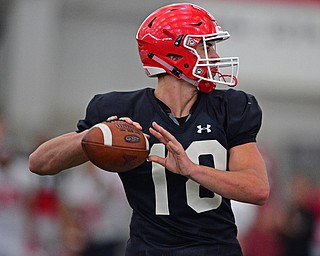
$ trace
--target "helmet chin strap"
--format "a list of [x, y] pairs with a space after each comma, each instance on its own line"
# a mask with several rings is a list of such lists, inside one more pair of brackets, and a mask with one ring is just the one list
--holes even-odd
[[[223, 84], [224, 82], [227, 86], [231, 87], [235, 87], [238, 83], [238, 80], [236, 76], [232, 75], [221, 74], [220, 72], [216, 72], [217, 76], [218, 74], [219, 79], [223, 81]], [[228, 83], [226, 78], [230, 78], [228, 79], [232, 80]]]
[[165, 61], [153, 54], [154, 53], [149, 52], [148, 55], [148, 57], [157, 62], [161, 65], [169, 70], [172, 74], [181, 79], [182, 79], [187, 82], [197, 87], [198, 89], [199, 81], [197, 81], [190, 79], [186, 76], [185, 76], [181, 70], [171, 65]]

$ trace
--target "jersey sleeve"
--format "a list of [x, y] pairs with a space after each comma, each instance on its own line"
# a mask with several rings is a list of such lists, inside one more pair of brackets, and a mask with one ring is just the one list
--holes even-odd
[[131, 106], [128, 102], [124, 102], [123, 98], [122, 93], [114, 92], [110, 92], [112, 93], [100, 94], [96, 95], [92, 98], [87, 107], [86, 111], [85, 118], [78, 121], [77, 128], [78, 128], [77, 132], [81, 132], [92, 127], [94, 125], [101, 122], [106, 121], [107, 118], [111, 116], [116, 115], [120, 117], [125, 116], [130, 116], [130, 112]]
[[228, 147], [231, 148], [238, 145], [251, 142], [255, 142], [258, 133], [261, 127], [262, 119], [262, 112], [257, 101], [255, 97], [242, 91], [229, 90], [226, 94], [226, 132], [228, 143]]
[[117, 92], [115, 91], [102, 94], [98, 94], [93, 97], [89, 103], [86, 110], [85, 118], [79, 121], [77, 125], [77, 132], [81, 132], [92, 127], [94, 125], [101, 122], [106, 121], [107, 118], [111, 116], [116, 115], [119, 117], [130, 117], [134, 119], [137, 118], [132, 114], [136, 113], [140, 113], [141, 109], [137, 109], [137, 106], [145, 106], [144, 101], [146, 92], [146, 88], [141, 90], [134, 91], [128, 92]]
[[91, 100], [88, 105], [86, 109], [86, 111], [85, 118], [78, 121], [77, 128], [78, 128], [77, 132], [81, 132], [89, 128], [98, 123], [103, 121], [100, 115], [99, 110], [98, 103], [101, 96], [99, 95], [95, 95]]

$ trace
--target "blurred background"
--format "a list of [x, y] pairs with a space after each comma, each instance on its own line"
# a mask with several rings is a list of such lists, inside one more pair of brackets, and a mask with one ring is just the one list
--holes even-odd
[[[0, 0], [0, 196], [0, 255], [8, 256], [35, 255], [96, 256], [100, 251], [109, 252], [101, 255], [120, 255], [127, 236], [130, 213], [121, 186], [116, 175], [100, 171], [89, 164], [76, 168], [53, 177], [39, 177], [29, 172], [27, 158], [31, 151], [43, 141], [63, 133], [76, 130], [77, 121], [84, 117], [86, 107], [93, 94], [116, 90], [129, 90], [155, 86], [157, 80], [147, 78], [142, 69], [137, 50], [135, 35], [139, 26], [149, 13], [161, 6], [172, 3], [185, 1], [149, 0]], [[264, 208], [234, 203], [240, 238], [247, 256], [254, 255], [259, 256], [296, 255], [307, 256], [306, 249], [313, 256], [320, 256], [320, 193], [320, 75], [319, 70], [320, 50], [320, 0], [286, 0], [234, 1], [200, 0], [191, 2], [200, 5], [213, 14], [221, 27], [232, 35], [230, 39], [218, 45], [219, 56], [240, 56], [239, 89], [255, 95], [263, 110], [263, 125], [257, 140], [268, 166], [272, 192], [269, 202]], [[272, 245], [273, 251], [260, 250]]]

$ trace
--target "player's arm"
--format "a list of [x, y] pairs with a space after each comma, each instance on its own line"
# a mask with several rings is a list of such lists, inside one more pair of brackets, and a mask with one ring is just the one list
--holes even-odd
[[204, 166], [196, 165], [194, 169], [191, 169], [189, 174], [190, 178], [196, 181], [206, 188], [215, 192], [227, 198], [239, 201], [261, 205], [265, 203], [269, 195], [269, 186], [266, 168], [264, 161], [259, 151], [255, 142], [252, 142], [233, 147], [229, 151], [229, 171], [223, 171]]
[[168, 154], [165, 158], [153, 155], [149, 156], [149, 160], [159, 163], [172, 172], [180, 174], [192, 179], [208, 189], [224, 197], [235, 200], [255, 204], [264, 204], [268, 197], [269, 193], [269, 186], [265, 164], [255, 143], [248, 143], [231, 148], [229, 152], [230, 156], [229, 161], [229, 171], [224, 171], [194, 163], [190, 160], [182, 146], [175, 138], [175, 137], [162, 127], [153, 122], [153, 126], [149, 132], [162, 142], [168, 150]]
[[80, 133], [72, 132], [57, 137], [50, 140], [40, 145], [29, 157], [29, 167], [30, 171], [40, 175], [51, 175], [56, 174], [66, 169], [82, 164], [88, 160], [82, 148], [81, 143], [82, 138], [85, 132]]

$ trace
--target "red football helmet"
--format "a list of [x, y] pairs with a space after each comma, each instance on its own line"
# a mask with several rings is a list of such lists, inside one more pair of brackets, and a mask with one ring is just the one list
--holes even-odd
[[[207, 51], [208, 43], [213, 44], [216, 51], [216, 43], [228, 39], [230, 36], [228, 32], [222, 30], [212, 15], [202, 8], [193, 4], [183, 4], [174, 4], [162, 7], [151, 14], [146, 18], [138, 30], [136, 38], [138, 43], [138, 49], [143, 66], [147, 75], [151, 77], [164, 73], [169, 73], [179, 79], [183, 79], [196, 86], [200, 91], [207, 92], [213, 91], [217, 83], [235, 87], [237, 80], [239, 64], [239, 57], [217, 58], [210, 58]], [[196, 49], [199, 43], [203, 43], [205, 51], [205, 57], [201, 58]]]

